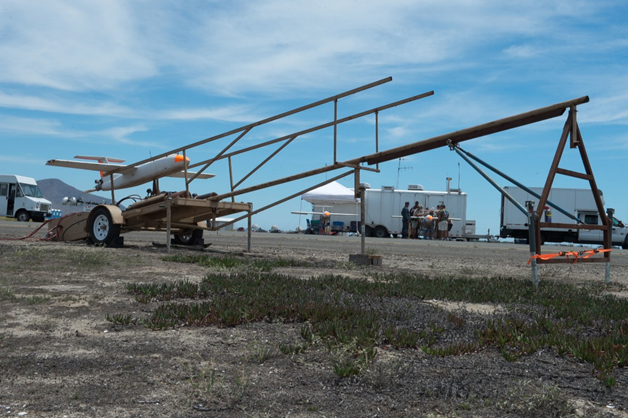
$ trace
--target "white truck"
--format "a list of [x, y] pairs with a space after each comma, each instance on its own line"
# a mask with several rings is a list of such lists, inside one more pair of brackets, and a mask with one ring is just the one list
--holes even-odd
[[[365, 230], [366, 236], [382, 237], [401, 236], [402, 232], [402, 221], [400, 213], [406, 202], [410, 202], [410, 208], [418, 201], [422, 207], [436, 210], [437, 205], [445, 204], [454, 224], [449, 235], [452, 239], [461, 238], [466, 238], [468, 234], [474, 234], [474, 221], [466, 221], [467, 199], [467, 194], [457, 189], [450, 189], [446, 191], [425, 191], [421, 185], [409, 185], [408, 190], [398, 190], [391, 186], [383, 186], [379, 189], [366, 188], [365, 193]], [[331, 230], [357, 232], [360, 218], [360, 203], [339, 203], [331, 205], [314, 204], [314, 212], [330, 211], [330, 222]], [[473, 229], [465, 230], [468, 226]], [[356, 214], [351, 216], [346, 214]]]
[[17, 175], [8, 175], [0, 174], [0, 216], [13, 217], [22, 222], [27, 222], [31, 219], [37, 222], [43, 222], [50, 210], [51, 206], [51, 202], [44, 198], [35, 180], [31, 178]]
[[[602, 219], [599, 214], [591, 189], [557, 188], [552, 188], [549, 195], [548, 200], [580, 220], [585, 224], [594, 225], [602, 225]], [[517, 239], [528, 240], [528, 229], [527, 216], [515, 207], [509, 200], [502, 196], [501, 208], [500, 235], [503, 239], [510, 237]], [[544, 228], [541, 231], [542, 242], [561, 242], [595, 244], [603, 244], [603, 231], [598, 229], [580, 229]], [[612, 241], [613, 245], [620, 245], [624, 248], [628, 248], [628, 230], [622, 221], [613, 216]], [[543, 217], [540, 221], [576, 225], [576, 221], [550, 206], [546, 205], [543, 212]], [[518, 187], [507, 186], [503, 188], [517, 201], [524, 206], [526, 201], [538, 202], [540, 199]], [[543, 188], [529, 188], [540, 196]], [[603, 204], [605, 203], [602, 191], [598, 190]]]

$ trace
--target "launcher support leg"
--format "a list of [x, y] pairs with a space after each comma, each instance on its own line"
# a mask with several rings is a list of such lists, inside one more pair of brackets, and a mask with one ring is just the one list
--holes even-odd
[[252, 219], [251, 215], [252, 211], [252, 203], [250, 202], [248, 203], [249, 207], [248, 221], [247, 236], [247, 252], [251, 252], [251, 237]]
[[360, 207], [360, 220], [361, 242], [361, 254], [366, 254], [365, 235], [366, 231], [365, 218], [365, 187], [360, 185], [360, 200], [361, 198]]
[[171, 243], [171, 198], [172, 197], [168, 196], [165, 201], [166, 207], [166, 224], [167, 234], [166, 241], [167, 253], [170, 253]]
[[[608, 233], [609, 239], [608, 243], [610, 249], [612, 246], [612, 238], [614, 209], [612, 208], [607, 208], [607, 214], [609, 222], [609, 226]], [[610, 254], [609, 257], [607, 264], [606, 262], [605, 271], [605, 283], [610, 283]]]
[[536, 257], [536, 214], [534, 210], [534, 202], [530, 201], [526, 201], [525, 204], [528, 210], [528, 220], [529, 230], [528, 237], [530, 249], [532, 278], [534, 285], [538, 290], [538, 271]]

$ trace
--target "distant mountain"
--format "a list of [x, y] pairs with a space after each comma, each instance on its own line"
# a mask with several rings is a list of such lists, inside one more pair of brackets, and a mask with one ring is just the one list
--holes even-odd
[[43, 180], [36, 180], [44, 197], [52, 202], [52, 208], [62, 210], [64, 214], [83, 211], [80, 206], [63, 205], [62, 201], [64, 197], [74, 197], [77, 199], [81, 198], [85, 203], [104, 204], [102, 203], [110, 204], [112, 200], [84, 192], [71, 186], [58, 179], [45, 179]]

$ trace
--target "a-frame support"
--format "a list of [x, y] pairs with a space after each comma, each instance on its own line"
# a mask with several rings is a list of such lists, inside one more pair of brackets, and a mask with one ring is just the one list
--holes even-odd
[[[534, 230], [534, 251], [537, 255], [541, 255], [541, 228], [577, 229], [602, 230], [604, 249], [611, 249], [612, 222], [606, 215], [603, 205], [579, 128], [576, 117], [577, 113], [576, 105], [572, 105], [566, 122], [542, 193], [533, 215], [536, 220]], [[552, 185], [557, 174], [578, 178], [588, 181], [592, 193], [594, 197], [599, 215], [602, 221], [602, 225], [577, 224], [579, 225], [545, 222], [541, 222], [543, 211], [547, 202]], [[567, 143], [570, 138], [570, 148], [577, 148], [581, 157], [585, 173], [577, 172], [560, 168], [559, 164]], [[610, 263], [610, 251], [603, 252], [603, 258], [579, 258], [577, 262], [601, 262]], [[572, 263], [573, 259], [557, 258], [537, 259], [537, 263]], [[607, 281], [609, 280], [607, 266]]]

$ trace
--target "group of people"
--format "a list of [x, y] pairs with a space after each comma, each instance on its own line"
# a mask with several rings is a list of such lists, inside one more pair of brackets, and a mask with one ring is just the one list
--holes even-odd
[[404, 207], [401, 212], [402, 218], [402, 238], [418, 238], [423, 235], [423, 239], [434, 240], [432, 239], [449, 240], [449, 232], [454, 224], [449, 218], [449, 214], [445, 204], [438, 205], [436, 209], [432, 208], [423, 208], [417, 200], [412, 208], [409, 207], [409, 202], [406, 202]]

